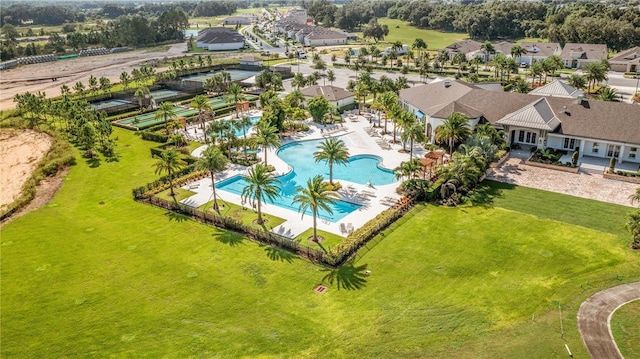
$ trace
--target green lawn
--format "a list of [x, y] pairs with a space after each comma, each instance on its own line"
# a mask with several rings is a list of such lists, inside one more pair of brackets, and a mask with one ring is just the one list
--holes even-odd
[[[540, 191], [504, 188], [491, 206], [452, 208], [421, 206], [369, 246], [357, 260], [333, 272], [271, 247], [261, 246], [239, 236], [199, 224], [185, 217], [132, 201], [130, 189], [155, 179], [148, 148], [156, 144], [142, 141], [129, 131], [117, 129], [119, 162], [104, 162], [92, 169], [81, 157], [50, 204], [3, 226], [0, 240], [2, 321], [0, 327], [2, 357], [145, 357], [378, 358], [403, 357], [454, 358], [565, 358], [564, 343], [569, 345], [576, 358], [587, 356], [576, 327], [576, 313], [581, 302], [600, 289], [640, 279], [640, 254], [628, 251], [629, 236], [617, 227], [623, 219], [610, 215], [630, 210], [623, 207], [582, 201]], [[323, 295], [311, 291], [319, 283], [327, 284], [330, 290]], [[558, 301], [562, 306], [564, 340], [560, 331]]]
[[640, 300], [636, 300], [621, 307], [614, 313], [611, 319], [611, 330], [618, 346], [625, 359], [636, 359], [640, 358], [640, 346], [638, 346], [638, 334], [640, 331]]
[[[220, 210], [220, 214], [234, 219], [242, 223], [247, 226], [261, 227], [265, 230], [269, 230], [285, 222], [287, 220], [267, 213], [262, 212], [263, 221], [266, 221], [262, 226], [255, 223], [258, 218], [257, 212], [253, 211], [251, 208], [245, 207], [226, 201], [218, 200], [218, 205], [222, 207]], [[198, 209], [205, 211], [206, 210], [213, 211], [213, 200], [200, 206]]]
[[[454, 43], [469, 38], [467, 33], [443, 32], [434, 30], [422, 29], [412, 26], [408, 23], [400, 20], [385, 18], [381, 18], [377, 20], [379, 23], [388, 25], [389, 29], [389, 33], [387, 37], [385, 37], [384, 42], [392, 43], [396, 41], [400, 41], [404, 44], [411, 46], [416, 38], [421, 38], [427, 43], [429, 51], [443, 48]], [[357, 35], [362, 36], [361, 32]], [[399, 25], [399, 29], [395, 27]]]

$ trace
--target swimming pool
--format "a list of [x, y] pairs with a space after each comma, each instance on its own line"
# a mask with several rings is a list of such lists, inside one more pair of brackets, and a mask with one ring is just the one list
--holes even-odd
[[[328, 180], [329, 172], [325, 161], [317, 163], [313, 159], [313, 155], [322, 139], [293, 142], [284, 146], [277, 151], [277, 155], [294, 169], [287, 174], [276, 178], [280, 181], [279, 185], [281, 197], [277, 198], [274, 202], [268, 202], [282, 208], [298, 211], [298, 204], [293, 202], [293, 198], [297, 193], [295, 188], [306, 186], [307, 180], [319, 174], [323, 176]], [[396, 181], [393, 171], [380, 167], [381, 158], [374, 155], [357, 155], [349, 158], [348, 165], [334, 165], [333, 172], [334, 180], [344, 180], [360, 184], [386, 185]], [[340, 220], [350, 213], [360, 208], [360, 205], [343, 201], [337, 201], [331, 208], [334, 213], [330, 214], [322, 209], [319, 214], [319, 218], [335, 222]], [[242, 175], [238, 175], [218, 183], [215, 188], [240, 195], [247, 184]], [[305, 215], [311, 215], [311, 211], [306, 211]]]
[[[299, 208], [298, 203], [293, 203], [293, 197], [297, 194], [296, 187], [306, 185], [306, 180], [302, 183], [297, 182], [296, 177], [298, 177], [294, 170], [284, 176], [276, 177], [281, 182], [277, 184], [280, 189], [280, 193], [281, 197], [276, 198], [274, 202], [266, 201], [279, 207], [298, 212]], [[339, 200], [331, 207], [332, 213], [319, 209], [318, 218], [333, 222], [337, 222], [350, 213], [360, 208], [360, 205]], [[236, 175], [217, 184], [216, 189], [229, 192], [240, 195], [248, 183], [244, 180], [242, 175]], [[312, 216], [311, 210], [307, 210], [304, 215]]]
[[[333, 176], [334, 180], [344, 180], [365, 185], [370, 182], [373, 186], [390, 184], [397, 181], [394, 172], [379, 165], [382, 161], [381, 157], [370, 154], [351, 156], [347, 165], [333, 165]], [[309, 179], [319, 174], [328, 179], [329, 177], [329, 168], [325, 161], [316, 163], [313, 157], [313, 153], [317, 151], [317, 147], [323, 139], [301, 141], [295, 142], [282, 146], [277, 152], [277, 155], [292, 167], [296, 172], [302, 176], [297, 181], [304, 184]], [[348, 139], [339, 138], [344, 140], [349, 147]]]

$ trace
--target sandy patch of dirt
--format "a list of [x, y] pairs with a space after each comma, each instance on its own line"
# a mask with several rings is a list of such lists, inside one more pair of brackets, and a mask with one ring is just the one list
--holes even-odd
[[0, 189], [0, 209], [4, 209], [20, 195], [21, 189], [26, 180], [30, 177], [37, 164], [45, 155], [48, 151], [52, 142], [50, 137], [44, 133], [28, 130], [9, 130], [0, 130]]

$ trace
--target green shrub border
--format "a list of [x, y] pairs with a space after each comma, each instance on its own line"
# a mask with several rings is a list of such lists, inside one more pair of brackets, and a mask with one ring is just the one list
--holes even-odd
[[60, 133], [54, 130], [46, 130], [41, 132], [48, 134], [51, 138], [52, 142], [50, 149], [38, 163], [31, 176], [27, 179], [22, 187], [20, 196], [9, 205], [7, 209], [0, 214], [0, 220], [6, 219], [30, 203], [36, 195], [36, 188], [44, 178], [54, 176], [60, 171], [69, 166], [76, 164], [76, 159], [73, 148]]

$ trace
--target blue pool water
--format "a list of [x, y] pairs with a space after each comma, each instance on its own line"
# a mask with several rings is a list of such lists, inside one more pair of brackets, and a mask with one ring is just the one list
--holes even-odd
[[[348, 165], [333, 165], [333, 176], [334, 180], [344, 180], [365, 185], [370, 181], [373, 186], [390, 184], [396, 181], [395, 175], [393, 171], [380, 167], [381, 158], [374, 155], [358, 155], [350, 157]], [[316, 164], [313, 155], [322, 139], [301, 141], [291, 143], [281, 147], [277, 152], [278, 157], [290, 165], [300, 175], [297, 179], [298, 183], [306, 184], [307, 179], [311, 178], [319, 174], [328, 179], [329, 177], [329, 166], [323, 161]]]
[[[296, 194], [296, 188], [306, 186], [307, 180], [319, 174], [328, 179], [329, 175], [328, 167], [325, 162], [316, 163], [313, 157], [313, 152], [317, 151], [317, 147], [322, 140], [314, 140], [294, 142], [281, 147], [276, 154], [292, 167], [293, 171], [285, 175], [278, 177], [281, 197], [277, 198], [273, 204], [277, 206], [295, 211], [299, 209], [298, 204], [293, 202], [293, 198]], [[366, 184], [370, 181], [374, 186], [392, 183], [396, 181], [394, 173], [390, 170], [379, 167], [380, 157], [373, 155], [358, 155], [350, 158], [348, 165], [334, 165], [333, 172], [334, 180], [341, 179], [360, 184]], [[332, 207], [332, 214], [322, 210], [318, 213], [319, 218], [336, 222], [361, 207], [359, 205], [343, 201], [337, 201]], [[220, 182], [216, 187], [218, 189], [240, 195], [247, 184], [240, 174]], [[311, 211], [306, 211], [305, 215], [311, 215]]]

